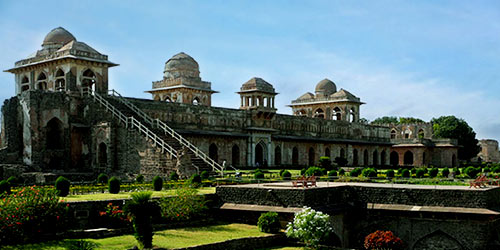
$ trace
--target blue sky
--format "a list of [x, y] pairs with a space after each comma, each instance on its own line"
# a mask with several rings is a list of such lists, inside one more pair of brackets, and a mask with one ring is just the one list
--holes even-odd
[[[79, 40], [108, 55], [110, 60], [121, 65], [110, 70], [110, 86], [127, 96], [150, 98], [144, 91], [151, 88], [151, 82], [162, 78], [164, 63], [174, 54], [183, 51], [189, 54], [199, 62], [202, 79], [212, 82], [212, 88], [221, 92], [213, 95], [212, 104], [216, 106], [238, 108], [240, 99], [235, 93], [244, 82], [255, 76], [261, 77], [273, 84], [279, 94], [276, 101], [279, 113], [291, 114], [291, 109], [285, 106], [307, 91], [314, 92], [315, 84], [324, 78], [334, 80], [338, 89], [344, 88], [368, 103], [361, 108], [361, 116], [370, 120], [383, 116], [412, 116], [427, 120], [444, 115], [453, 115], [465, 119], [474, 129], [480, 138], [500, 139], [500, 1], [494, 1], [225, 1], [44, 1], [42, 5], [36, 1], [17, 1], [1, 0], [0, 5], [0, 68], [4, 70], [12, 67], [15, 61], [22, 59], [39, 49], [45, 35], [52, 29], [59, 26], [66, 28]], [[14, 75], [2, 72], [0, 76], [0, 100], [14, 95]]]

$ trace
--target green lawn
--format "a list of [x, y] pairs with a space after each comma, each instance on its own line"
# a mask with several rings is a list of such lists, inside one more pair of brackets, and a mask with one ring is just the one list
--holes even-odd
[[[244, 224], [222, 224], [203, 227], [197, 227], [177, 229], [172, 229], [154, 232], [153, 245], [158, 247], [167, 248], [178, 248], [198, 245], [219, 242], [232, 239], [247, 237], [263, 236], [268, 235], [259, 231], [257, 226]], [[131, 248], [138, 244], [132, 235], [119, 236], [100, 239], [85, 239], [85, 241], [93, 242], [100, 245], [96, 250], [122, 250]], [[41, 244], [36, 244], [12, 246], [5, 246], [1, 249], [8, 250], [29, 250], [33, 249], [52, 250], [66, 250], [65, 244], [73, 240], [65, 240], [61, 241], [54, 241]], [[284, 249], [295, 249], [293, 248], [281, 248]]]
[[[130, 198], [130, 192], [121, 192], [117, 194], [103, 193], [86, 194], [80, 195], [70, 195], [61, 199], [69, 202], [76, 201], [87, 201], [104, 200], [121, 199], [125, 199]], [[154, 191], [152, 197], [162, 197], [175, 195], [175, 189], [167, 189], [169, 190], [158, 191]], [[199, 194], [208, 194], [215, 193], [215, 187], [204, 187], [199, 189]]]

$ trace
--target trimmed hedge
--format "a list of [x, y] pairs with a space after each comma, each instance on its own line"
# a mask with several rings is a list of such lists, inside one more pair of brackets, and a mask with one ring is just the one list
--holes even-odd
[[108, 181], [108, 187], [109, 193], [114, 194], [118, 194], [120, 191], [121, 180], [116, 177], [111, 177]]
[[163, 179], [161, 177], [157, 176], [155, 176], [152, 181], [154, 191], [161, 191], [163, 187]]
[[56, 179], [55, 184], [55, 188], [57, 191], [58, 196], [65, 197], [69, 194], [70, 188], [70, 180], [62, 176], [60, 176]]
[[278, 214], [275, 212], [265, 212], [267, 213], [262, 213], [258, 220], [257, 224], [261, 232], [270, 233], [277, 233], [280, 231], [281, 227]]

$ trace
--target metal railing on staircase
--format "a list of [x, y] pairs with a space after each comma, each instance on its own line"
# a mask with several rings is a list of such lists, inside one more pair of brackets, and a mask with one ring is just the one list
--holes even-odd
[[197, 157], [201, 159], [208, 165], [212, 168], [213, 171], [218, 172], [223, 176], [225, 168], [213, 160], [202, 151], [200, 150], [190, 142], [187, 140], [161, 120], [152, 118], [147, 114], [118, 93], [118, 92], [113, 89], [109, 90], [109, 95], [117, 97], [119, 101], [133, 111], [153, 127], [163, 130], [166, 135], [169, 135], [176, 140], [183, 146], [187, 148]]

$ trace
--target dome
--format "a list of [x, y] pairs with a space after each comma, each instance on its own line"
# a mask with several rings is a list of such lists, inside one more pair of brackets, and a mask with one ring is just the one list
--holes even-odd
[[165, 63], [164, 77], [169, 79], [173, 79], [181, 77], [195, 78], [199, 78], [199, 66], [197, 62], [190, 56], [182, 52], [175, 55], [171, 58]]
[[325, 78], [325, 79], [322, 80], [317, 84], [315, 89], [316, 95], [332, 95], [330, 94], [337, 92], [335, 83], [330, 80]]
[[62, 45], [66, 44], [71, 41], [76, 40], [76, 38], [69, 32], [63, 28], [61, 26], [50, 31], [46, 36], [43, 42], [42, 46], [49, 45], [53, 45], [57, 44], [58, 45]]
[[239, 89], [243, 92], [244, 91], [259, 91], [264, 92], [275, 93], [275, 91], [272, 85], [263, 79], [258, 77], [254, 77], [242, 85], [243, 86]]

